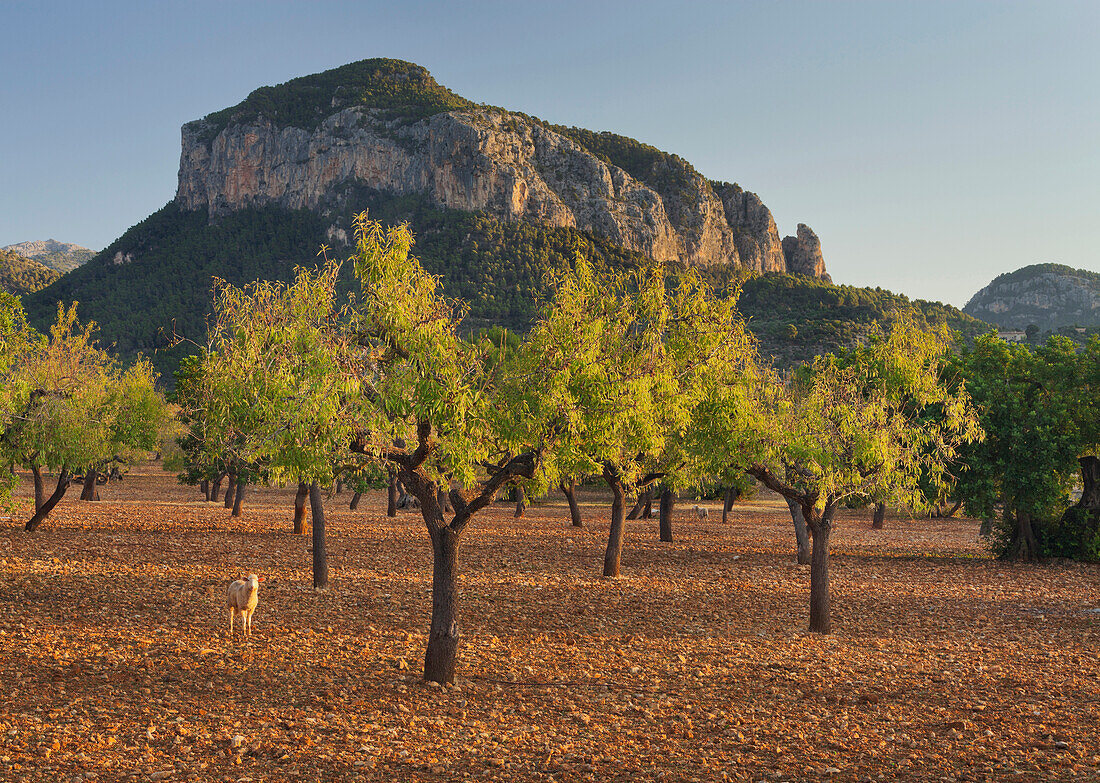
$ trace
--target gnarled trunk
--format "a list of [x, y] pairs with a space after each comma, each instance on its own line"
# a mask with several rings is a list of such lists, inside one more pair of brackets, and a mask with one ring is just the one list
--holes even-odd
[[325, 533], [325, 522], [322, 498], [320, 488], [317, 482], [312, 482], [309, 487], [309, 496], [311, 511], [312, 535], [313, 585], [314, 589], [322, 589], [327, 588], [329, 579]]
[[203, 495], [204, 501], [210, 501], [210, 484], [209, 480], [205, 480], [200, 481], [200, 490]]
[[35, 512], [25, 525], [25, 530], [32, 533], [48, 515], [60, 500], [61, 500], [67, 489], [71, 478], [67, 470], [63, 467], [60, 472], [55, 490], [40, 506], [37, 506]]
[[665, 487], [660, 495], [660, 517], [659, 521], [660, 541], [665, 542], [673, 542], [672, 527], [671, 523], [672, 517], [672, 512], [675, 504], [676, 496], [672, 489]]
[[1003, 560], [1032, 561], [1039, 560], [1040, 552], [1037, 538], [1032, 522], [1032, 517], [1028, 512], [1017, 509], [1015, 515], [1015, 526], [1011, 543], [1002, 556]]
[[1080, 508], [1087, 509], [1095, 509], [1100, 508], [1100, 460], [1095, 456], [1090, 455], [1079, 458], [1079, 462], [1081, 469], [1083, 491], [1081, 497], [1076, 505]]
[[812, 550], [810, 584], [810, 632], [827, 634], [831, 632], [831, 600], [829, 574], [829, 541], [836, 504], [829, 502], [821, 513], [820, 517], [816, 517], [816, 508], [803, 506], [803, 510], [812, 538]]
[[635, 504], [625, 518], [629, 520], [634, 520], [638, 518], [652, 501], [652, 487], [647, 487], [640, 491]]
[[605, 467], [603, 474], [605, 480], [612, 492], [613, 496], [611, 512], [611, 523], [608, 543], [605, 555], [603, 575], [607, 577], [617, 577], [620, 572], [620, 565], [625, 527], [625, 489], [617, 471], [612, 468]]
[[723, 506], [722, 522], [727, 523], [728, 519], [728, 515], [740, 493], [736, 487], [731, 487], [726, 490]]
[[97, 469], [87, 469], [84, 479], [82, 491], [80, 496], [80, 500], [85, 501], [94, 501], [99, 500], [98, 493], [96, 486], [96, 482], [99, 475]]
[[40, 467], [32, 464], [31, 469], [34, 485], [35, 507], [36, 511], [42, 507], [45, 501], [45, 497], [44, 484]]
[[583, 527], [583, 521], [581, 517], [575, 493], [576, 483], [576, 478], [571, 478], [568, 484], [564, 482], [559, 482], [559, 489], [566, 497], [569, 507], [573, 527]]
[[437, 529], [429, 528], [433, 549], [432, 611], [430, 631], [424, 661], [424, 678], [430, 682], [449, 683], [454, 681], [459, 634], [457, 620], [457, 550], [460, 536], [449, 526], [440, 524]]
[[797, 563], [801, 565], [811, 564], [811, 547], [809, 534], [801, 505], [796, 501], [789, 498], [784, 498], [788, 506], [793, 522], [796, 539], [796, 553]]
[[353, 495], [351, 500], [349, 504], [349, 510], [353, 511], [357, 510], [361, 499], [362, 493], [357, 491]]
[[221, 486], [222, 482], [226, 475], [223, 471], [217, 475], [213, 481], [211, 488], [211, 491], [209, 499], [212, 502], [217, 502], [219, 498]]
[[885, 512], [886, 508], [885, 503], [879, 502], [875, 504], [873, 515], [872, 528], [875, 529], [883, 529], [884, 525]]
[[396, 517], [397, 513], [398, 487], [398, 482], [396, 474], [391, 472], [389, 479], [388, 491], [387, 496], [388, 500], [387, 507], [387, 517]]
[[237, 479], [236, 474], [229, 472], [227, 479], [224, 501], [224, 507], [228, 509], [232, 508], [235, 498], [235, 494]]
[[299, 482], [295, 497], [294, 506], [293, 529], [293, 533], [297, 535], [303, 534], [306, 502], [309, 497], [310, 489], [310, 485], [304, 482]]
[[239, 478], [236, 483], [231, 517], [240, 517], [242, 512], [242, 505], [247, 485], [247, 482]]
[[653, 497], [651, 492], [646, 498], [646, 501], [641, 516], [642, 519], [651, 519], [653, 516]]
[[527, 506], [527, 501], [525, 491], [522, 486], [517, 485], [515, 490], [516, 506], [514, 514], [514, 518], [522, 518], [525, 514]]

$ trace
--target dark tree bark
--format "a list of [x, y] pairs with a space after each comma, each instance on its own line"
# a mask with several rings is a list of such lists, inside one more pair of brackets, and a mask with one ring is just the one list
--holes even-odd
[[34, 484], [35, 506], [36, 511], [41, 508], [45, 501], [45, 496], [44, 485], [40, 467], [36, 465], [32, 464], [31, 469]]
[[676, 493], [669, 488], [665, 487], [662, 491], [660, 497], [660, 518], [659, 523], [660, 537], [660, 541], [665, 542], [673, 542], [672, 527], [672, 514], [676, 498]]
[[723, 506], [722, 522], [727, 523], [728, 519], [728, 515], [741, 492], [735, 487], [730, 487], [726, 490]]
[[1082, 495], [1076, 505], [1083, 509], [1095, 509], [1100, 508], [1100, 459], [1092, 455], [1079, 458], [1081, 468], [1082, 484], [1083, 488]]
[[651, 486], [640, 490], [635, 504], [625, 518], [631, 520], [637, 519], [647, 508], [651, 508], [653, 491]]
[[521, 486], [517, 485], [515, 494], [516, 500], [516, 506], [514, 514], [514, 518], [522, 518], [525, 514], [527, 507], [527, 500], [524, 488]]
[[406, 508], [410, 505], [409, 501], [410, 497], [403, 482], [399, 479], [396, 487], [398, 495], [396, 504], [396, 508], [402, 509]]
[[790, 510], [795, 531], [797, 548], [796, 552], [797, 564], [806, 565], [811, 563], [811, 547], [809, 534], [801, 505], [796, 501], [789, 498], [784, 498]]
[[225, 492], [224, 503], [224, 508], [232, 508], [235, 498], [237, 478], [235, 474], [230, 472], [227, 477], [227, 483]]
[[55, 490], [36, 510], [25, 526], [26, 532], [33, 532], [48, 515], [62, 498], [68, 488], [70, 481], [70, 475], [66, 469], [62, 468], [60, 472]]
[[559, 483], [559, 489], [566, 497], [569, 507], [573, 527], [583, 527], [583, 521], [580, 512], [575, 493], [576, 485], [576, 479], [572, 477], [567, 485], [564, 481]]
[[245, 480], [239, 478], [236, 482], [231, 517], [240, 517], [242, 513], [242, 505], [247, 485]]
[[342, 480], [337, 480], [335, 487], [335, 494], [340, 495], [343, 489], [343, 484]]
[[309, 487], [309, 496], [311, 511], [313, 568], [313, 589], [327, 589], [329, 579], [325, 533], [325, 522], [322, 498], [320, 488], [317, 482], [312, 482]]
[[95, 501], [99, 500], [98, 492], [96, 486], [96, 482], [99, 474], [97, 470], [93, 468], [87, 470], [84, 479], [82, 491], [80, 496], [80, 500], [85, 501]]
[[200, 490], [202, 493], [205, 501], [210, 501], [210, 484], [209, 480], [201, 480], [200, 483]]
[[440, 514], [439, 525], [434, 528], [429, 527], [433, 549], [432, 616], [424, 664], [424, 678], [430, 682], [449, 683], [454, 681], [457, 652], [459, 640], [457, 602], [457, 552], [459, 541], [459, 534], [449, 526], [442, 524], [442, 514]]
[[1017, 509], [1015, 516], [1015, 527], [1010, 545], [1001, 557], [1005, 560], [1030, 561], [1038, 561], [1040, 553], [1037, 537], [1034, 530], [1031, 515], [1027, 512]]
[[293, 533], [297, 535], [303, 534], [304, 530], [305, 507], [310, 491], [310, 485], [304, 482], [299, 482], [295, 497], [294, 507], [293, 528]]
[[603, 575], [607, 577], [619, 577], [621, 556], [625, 527], [625, 488], [618, 470], [609, 464], [604, 467], [603, 476], [613, 495], [613, 499], [611, 511], [611, 524], [608, 543], [605, 555]]
[[653, 516], [653, 497], [651, 492], [647, 497], [641, 516], [642, 519], [651, 519]]
[[349, 509], [353, 511], [357, 510], [361, 499], [362, 493], [360, 492], [355, 492], [349, 504]]
[[886, 508], [885, 503], [881, 502], [877, 502], [874, 508], [872, 526], [873, 529], [883, 529], [884, 527], [885, 512]]
[[810, 591], [810, 631], [825, 634], [831, 633], [831, 600], [829, 574], [829, 543], [836, 504], [828, 501], [823, 511], [817, 517], [817, 510], [810, 504], [803, 504], [803, 514], [806, 518], [812, 539], [812, 549]]
[[217, 475], [213, 481], [209, 500], [212, 502], [217, 502], [220, 495], [221, 484], [226, 475], [223, 471]]
[[397, 513], [398, 489], [397, 485], [398, 483], [396, 472], [391, 472], [390, 477], [387, 496], [388, 500], [387, 507], [387, 517], [396, 517]]

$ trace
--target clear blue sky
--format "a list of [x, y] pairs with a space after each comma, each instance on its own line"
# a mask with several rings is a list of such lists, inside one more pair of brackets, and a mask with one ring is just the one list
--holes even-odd
[[0, 151], [0, 245], [50, 237], [99, 249], [175, 196], [181, 124], [240, 101], [251, 89], [369, 57], [393, 57], [420, 63], [442, 83], [469, 99], [513, 108], [553, 121], [632, 136], [685, 157], [708, 177], [738, 182], [762, 196], [786, 236], [802, 221], [817, 231], [835, 281], [881, 287], [959, 305], [997, 274], [1044, 260], [1100, 271], [1100, 256], [1091, 232], [1100, 226], [1100, 5], [1096, 2], [681, 2], [325, 2], [167, 1], [64, 2], [0, 0]]

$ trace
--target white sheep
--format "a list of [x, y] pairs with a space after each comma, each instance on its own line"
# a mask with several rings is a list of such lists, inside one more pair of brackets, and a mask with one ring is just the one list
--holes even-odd
[[706, 507], [696, 505], [693, 509], [695, 516], [700, 520], [709, 520], [709, 509]]
[[264, 580], [251, 573], [246, 579], [236, 580], [228, 586], [226, 605], [228, 610], [229, 628], [229, 637], [232, 639], [236, 614], [240, 612], [241, 620], [242, 635], [251, 636], [251, 620], [258, 603], [259, 584]]

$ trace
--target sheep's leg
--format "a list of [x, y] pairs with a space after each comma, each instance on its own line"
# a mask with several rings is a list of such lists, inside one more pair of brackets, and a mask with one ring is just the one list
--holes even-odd
[[251, 622], [252, 612], [247, 610], [242, 613], [242, 621], [245, 626], [246, 630], [246, 636], [251, 637]]
[[235, 608], [229, 606], [228, 611], [229, 628], [228, 637], [232, 641], [234, 627], [235, 613]]

